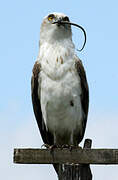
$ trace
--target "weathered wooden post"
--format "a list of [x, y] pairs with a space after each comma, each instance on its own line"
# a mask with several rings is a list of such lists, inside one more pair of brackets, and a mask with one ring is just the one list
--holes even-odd
[[[89, 164], [81, 164], [80, 167], [80, 180], [92, 180], [92, 175], [91, 171], [90, 166]], [[84, 145], [84, 149], [90, 149], [92, 145], [92, 140], [90, 139], [86, 139]]]
[[[15, 149], [14, 152], [14, 161], [15, 163], [30, 164], [39, 164], [43, 163], [46, 164], [56, 163], [57, 165], [57, 170], [58, 180], [92, 180], [92, 176], [89, 164], [86, 163], [84, 164], [81, 163], [79, 165], [78, 161], [78, 157], [80, 158], [80, 162], [81, 162], [81, 153], [77, 156], [74, 157], [73, 151], [77, 152], [79, 149], [81, 152], [85, 149], [89, 149], [91, 148], [92, 140], [86, 138], [83, 149], [81, 147], [75, 148], [77, 149], [72, 149], [72, 151], [71, 152], [68, 148], [62, 149], [62, 153], [59, 153], [61, 150], [57, 148], [55, 149], [54, 150], [52, 154], [49, 149]], [[59, 162], [59, 158], [65, 158], [66, 160], [66, 164], [64, 159], [64, 163], [62, 163], [63, 160]], [[85, 162], [86, 162], [87, 159], [84, 157]], [[71, 158], [73, 162], [70, 162]], [[68, 163], [67, 160], [67, 158], [68, 159]], [[67, 157], [71, 157], [69, 158]]]
[[[85, 139], [84, 147], [82, 148], [73, 148], [71, 151], [67, 148], [62, 149], [60, 148], [55, 148], [53, 151], [53, 155], [50, 151], [50, 149], [33, 149], [29, 148], [21, 149], [14, 149], [14, 163], [25, 164], [58, 164], [60, 165], [57, 172], [58, 174], [58, 179], [61, 180], [92, 180], [92, 175], [89, 164], [108, 165], [117, 165], [118, 163], [118, 149], [91, 149], [92, 140], [88, 139], [86, 141]], [[65, 164], [64, 166], [61, 164]]]
[[[58, 178], [58, 180], [92, 180], [92, 175], [89, 164], [60, 164], [56, 165], [58, 166], [57, 172]], [[82, 148], [86, 149], [91, 148], [92, 142], [92, 140], [88, 139], [86, 139], [84, 143], [84, 147]]]

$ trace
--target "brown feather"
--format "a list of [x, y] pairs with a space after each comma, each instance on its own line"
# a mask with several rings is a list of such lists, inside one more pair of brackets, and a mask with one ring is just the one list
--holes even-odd
[[31, 82], [32, 99], [33, 108], [36, 119], [41, 135], [44, 142], [46, 144], [52, 145], [53, 143], [53, 138], [51, 134], [46, 130], [46, 127], [44, 123], [44, 120], [43, 120], [41, 108], [40, 101], [38, 94], [38, 89], [40, 85], [38, 79], [40, 75], [41, 67], [40, 63], [37, 60], [34, 65], [33, 69], [32, 73], [33, 71]]
[[81, 137], [79, 141], [77, 142], [81, 141], [84, 135], [86, 126], [87, 118], [88, 114], [89, 102], [89, 90], [87, 80], [85, 71], [82, 63], [81, 60], [77, 59], [75, 66], [76, 65], [77, 72], [80, 78], [82, 92], [81, 96], [81, 100], [83, 112], [84, 113], [83, 118], [84, 118], [83, 121], [83, 132]]

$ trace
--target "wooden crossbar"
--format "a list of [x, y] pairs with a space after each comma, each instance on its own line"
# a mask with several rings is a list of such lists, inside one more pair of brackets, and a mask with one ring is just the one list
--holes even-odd
[[62, 149], [56, 148], [54, 150], [44, 149], [14, 149], [14, 163], [29, 164], [45, 164], [62, 163], [66, 163], [83, 164], [118, 164], [118, 149], [84, 149], [80, 148], [72, 149], [71, 151], [67, 148]]

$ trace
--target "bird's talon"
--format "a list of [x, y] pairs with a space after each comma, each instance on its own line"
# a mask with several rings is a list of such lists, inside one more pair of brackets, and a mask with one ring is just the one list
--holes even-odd
[[73, 145], [70, 145], [69, 148], [70, 152], [71, 151], [75, 148], [77, 148]]
[[63, 144], [65, 145], [62, 145], [61, 149], [62, 147], [62, 149], [65, 148], [69, 148], [69, 145], [67, 144]]
[[40, 147], [43, 148], [44, 147], [49, 149], [50, 147], [50, 145], [46, 144], [44, 144]]
[[51, 150], [56, 149], [54, 148], [58, 148], [58, 146], [54, 144], [55, 145], [52, 145], [48, 148]]

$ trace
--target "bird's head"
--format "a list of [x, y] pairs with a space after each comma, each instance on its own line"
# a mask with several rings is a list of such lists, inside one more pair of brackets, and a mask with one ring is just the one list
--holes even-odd
[[41, 27], [40, 34], [40, 45], [44, 43], [45, 42], [52, 43], [57, 42], [57, 41], [62, 43], [63, 40], [67, 40], [72, 41], [72, 36], [71, 25], [75, 26], [82, 30], [84, 34], [85, 39], [82, 48], [78, 51], [82, 51], [86, 43], [86, 33], [83, 27], [77, 24], [73, 23], [69, 21], [69, 17], [64, 14], [60, 13], [52, 13], [48, 15], [49, 16], [44, 17]]
[[48, 15], [49, 16], [44, 17], [43, 21], [41, 25], [40, 36], [40, 41], [42, 42], [46, 41], [46, 42], [55, 40], [53, 41], [59, 40], [57, 41], [67, 38], [73, 39], [72, 38], [71, 25], [69, 24], [61, 24], [62, 20], [63, 21], [69, 22], [69, 17], [64, 14], [60, 13], [52, 13]]

